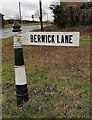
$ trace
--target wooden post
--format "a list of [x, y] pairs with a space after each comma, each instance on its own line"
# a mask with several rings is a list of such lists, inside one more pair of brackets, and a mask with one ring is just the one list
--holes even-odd
[[39, 1], [40, 11], [40, 19], [41, 27], [41, 31], [43, 31], [43, 27], [42, 16], [42, 5], [41, 0]]

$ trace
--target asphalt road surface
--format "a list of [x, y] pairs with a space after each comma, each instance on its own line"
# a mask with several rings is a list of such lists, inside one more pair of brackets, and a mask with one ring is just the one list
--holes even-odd
[[[0, 31], [0, 39], [5, 38], [9, 38], [7, 37], [13, 36], [12, 28], [4, 28], [4, 30], [3, 28], [1, 32], [1, 30], [0, 28], [1, 33]], [[23, 34], [25, 32], [27, 32], [39, 29], [42, 27], [39, 25], [35, 25], [33, 26], [23, 26], [21, 27], [22, 29]], [[50, 26], [48, 25], [44, 25], [44, 27], [46, 26]], [[1, 34], [2, 34], [2, 35], [1, 36]]]

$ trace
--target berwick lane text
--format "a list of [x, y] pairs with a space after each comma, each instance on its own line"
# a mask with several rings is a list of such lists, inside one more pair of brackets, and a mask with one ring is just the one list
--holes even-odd
[[33, 43], [59, 43], [57, 44], [67, 43], [72, 44], [73, 42], [73, 35], [30, 35], [30, 42]]

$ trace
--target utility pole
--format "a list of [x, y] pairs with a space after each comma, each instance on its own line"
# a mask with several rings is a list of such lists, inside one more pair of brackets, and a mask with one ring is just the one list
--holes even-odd
[[48, 12], [47, 14], [47, 23], [48, 21]]
[[19, 20], [21, 24], [21, 2], [19, 2]]
[[40, 19], [41, 27], [41, 31], [43, 31], [43, 27], [42, 16], [42, 5], [41, 0], [39, 0], [40, 12]]

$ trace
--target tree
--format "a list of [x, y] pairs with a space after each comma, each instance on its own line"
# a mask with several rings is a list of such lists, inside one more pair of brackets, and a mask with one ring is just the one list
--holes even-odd
[[61, 27], [59, 26], [64, 27], [66, 26], [66, 18], [64, 14], [64, 7], [63, 3], [59, 4], [61, 5], [51, 4], [49, 8], [52, 10], [53, 15], [54, 19], [54, 23], [58, 26]]
[[82, 25], [92, 25], [92, 2], [89, 2], [85, 3], [81, 3], [80, 7], [81, 11], [81, 21]]
[[74, 8], [73, 7], [69, 7], [70, 15], [70, 22], [71, 26], [75, 26], [75, 19]]
[[49, 8], [52, 10], [53, 15], [54, 19], [54, 23], [58, 26], [65, 27], [66, 25], [71, 27], [71, 26], [86, 25], [84, 26], [92, 25], [92, 2], [88, 3], [90, 2], [86, 3], [76, 3], [78, 4], [74, 3], [74, 4], [63, 3], [59, 4], [61, 5], [51, 4]]

